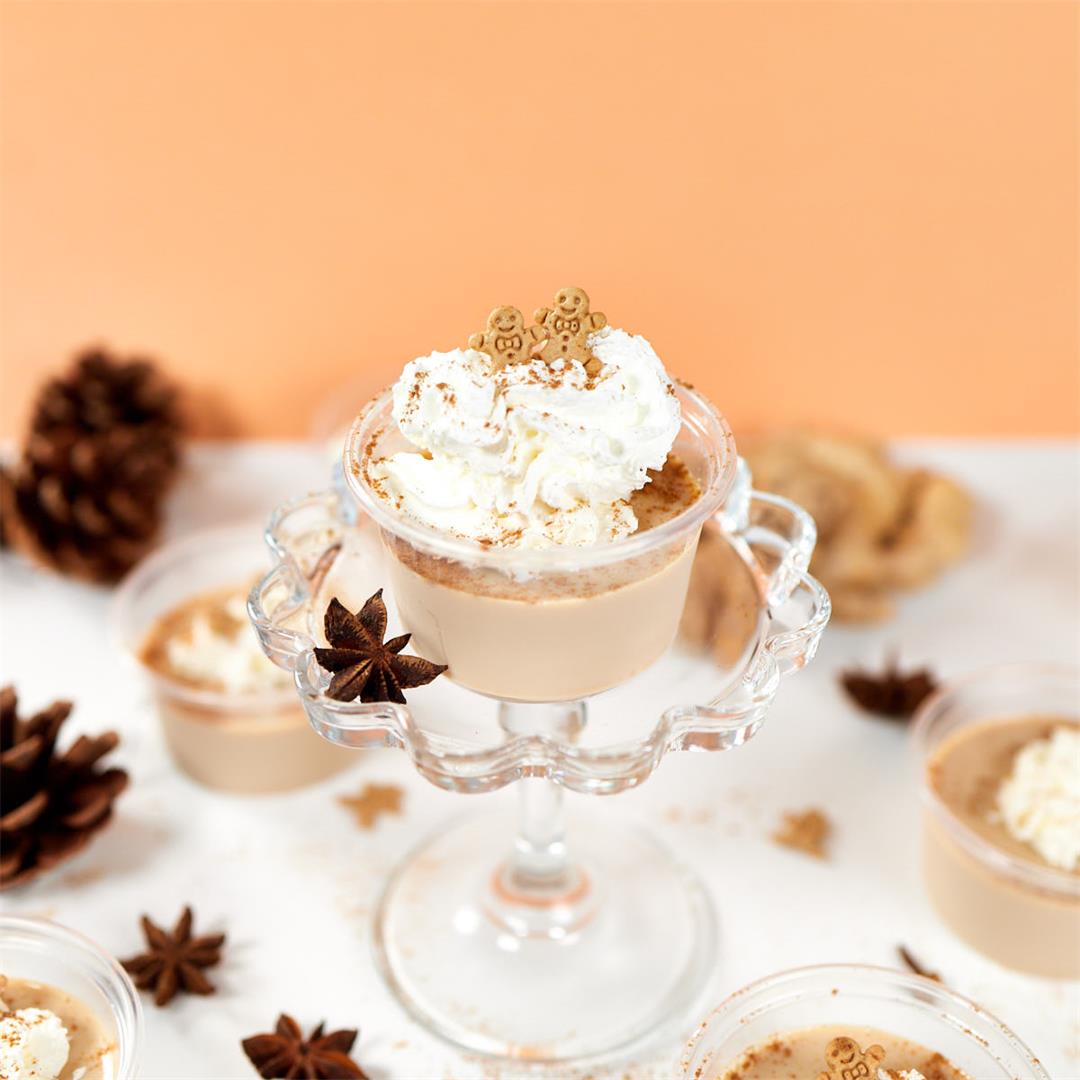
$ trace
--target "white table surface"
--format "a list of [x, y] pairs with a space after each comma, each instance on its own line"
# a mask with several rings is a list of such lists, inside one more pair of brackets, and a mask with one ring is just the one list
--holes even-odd
[[[952, 987], [976, 999], [1006, 1022], [1039, 1054], [1055, 1080], [1080, 1077], [1080, 986], [1020, 977], [985, 960], [951, 936], [929, 908], [919, 879], [916, 770], [903, 728], [858, 715], [837, 689], [836, 672], [852, 663], [876, 663], [892, 648], [948, 677], [1009, 659], [1075, 661], [1080, 640], [1078, 549], [1080, 470], [1075, 444], [910, 441], [900, 453], [949, 472], [971, 487], [984, 505], [976, 554], [929, 590], [904, 600], [899, 618], [880, 628], [830, 627], [814, 665], [785, 685], [762, 732], [734, 754], [669, 756], [641, 789], [600, 803], [600, 812], [646, 821], [705, 878], [720, 909], [722, 959], [703, 1012], [744, 983], [787, 967], [822, 962], [853, 961], [894, 965], [896, 943], [905, 942]], [[201, 930], [229, 933], [224, 964], [210, 973], [221, 990], [214, 998], [181, 998], [162, 1011], [147, 1000], [143, 1078], [249, 1078], [255, 1074], [240, 1050], [240, 1038], [270, 1028], [281, 1009], [307, 1026], [325, 1018], [332, 1027], [361, 1027], [356, 1055], [375, 1080], [499, 1078], [536, 1074], [460, 1056], [410, 1022], [383, 988], [368, 956], [369, 913], [382, 881], [400, 853], [464, 804], [512, 813], [511, 792], [469, 797], [440, 792], [413, 773], [405, 755], [391, 751], [358, 752], [355, 768], [303, 793], [255, 799], [221, 796], [195, 786], [172, 768], [146, 698], [103, 632], [111, 593], [37, 572], [3, 557], [0, 677], [15, 684], [26, 710], [66, 696], [78, 703], [66, 734], [117, 728], [124, 742], [114, 756], [134, 777], [113, 825], [67, 867], [1, 899], [5, 912], [45, 914], [80, 930], [119, 956], [140, 952], [139, 913], [170, 923], [186, 900], [195, 903]], [[204, 525], [263, 518], [277, 501], [325, 485], [325, 458], [300, 443], [195, 447], [171, 508], [169, 533], [177, 536]], [[776, 847], [767, 837], [783, 809], [823, 806], [837, 825], [827, 862]], [[398, 783], [406, 789], [405, 813], [365, 833], [334, 800], [370, 781]], [[680, 1047], [672, 1044], [610, 1076], [670, 1077]], [[867, 782], [852, 786], [824, 781], [837, 759]]]

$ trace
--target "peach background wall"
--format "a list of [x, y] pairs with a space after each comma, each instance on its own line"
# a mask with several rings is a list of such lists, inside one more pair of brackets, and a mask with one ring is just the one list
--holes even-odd
[[806, 420], [885, 433], [1060, 433], [1077, 431], [1077, 4], [1062, 2], [613, 4], [119, 3], [5, 2], [2, 8], [3, 141], [0, 434], [13, 434], [35, 383], [80, 344], [97, 340], [157, 354], [195, 391], [203, 433], [303, 435], [315, 405], [346, 378], [381, 385], [415, 354], [463, 342], [497, 301], [531, 310], [564, 283], [584, 285], [611, 320], [650, 336], [671, 369], [707, 389], [739, 428]]

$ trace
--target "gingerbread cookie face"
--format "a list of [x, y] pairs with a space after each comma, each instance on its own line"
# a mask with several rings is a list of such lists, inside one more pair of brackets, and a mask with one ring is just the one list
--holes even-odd
[[575, 359], [581, 362], [590, 374], [598, 372], [601, 365], [591, 353], [587, 344], [587, 337], [607, 325], [606, 317], [602, 313], [590, 311], [589, 297], [581, 288], [566, 287], [559, 290], [553, 301], [553, 307], [537, 309], [533, 318], [543, 329], [546, 339], [538, 354], [548, 364], [560, 359], [568, 362]]
[[880, 1045], [873, 1044], [863, 1052], [855, 1040], [847, 1037], [838, 1037], [831, 1040], [826, 1048], [825, 1058], [828, 1069], [818, 1075], [817, 1080], [876, 1080], [879, 1068], [886, 1056], [885, 1051]]
[[514, 306], [501, 306], [492, 310], [488, 317], [486, 331], [470, 336], [468, 343], [471, 348], [488, 353], [497, 371], [508, 365], [526, 362], [531, 358], [531, 348], [542, 334], [538, 327], [526, 327], [522, 313]]
[[561, 290], [554, 299], [554, 309], [555, 313], [565, 319], [582, 319], [589, 314], [589, 299], [584, 290], [576, 287], [568, 287]]

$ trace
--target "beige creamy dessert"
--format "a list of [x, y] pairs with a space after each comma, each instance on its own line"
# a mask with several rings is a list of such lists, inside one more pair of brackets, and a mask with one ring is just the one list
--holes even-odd
[[[977, 858], [932, 815], [927, 816], [925, 859], [928, 889], [940, 912], [958, 934], [981, 951], [1009, 967], [1049, 976], [1080, 977], [1080, 723], [1050, 715], [998, 719], [966, 726], [944, 739], [927, 762], [927, 786], [961, 827], [1013, 861], [1011, 867]], [[1067, 891], [1049, 887], [1050, 879], [1074, 879], [1078, 886]]]
[[796, 1030], [773, 1038], [750, 1049], [717, 1073], [701, 1080], [972, 1080], [938, 1053], [908, 1039], [875, 1029], [855, 1026], [826, 1025]]
[[[448, 675], [472, 689], [507, 700], [562, 700], [596, 693], [631, 678], [669, 646], [681, 616], [696, 546], [682, 541], [628, 561], [561, 574], [546, 574], [521, 581], [425, 555], [401, 540], [392, 543], [388, 575], [403, 623], [413, 631], [413, 647], [422, 656], [452, 665]], [[631, 506], [649, 528], [675, 516], [695, 501], [700, 488], [678, 460], [668, 460], [652, 484], [630, 498]], [[505, 663], [505, 642], [513, 641], [517, 653], [510, 664]]]
[[158, 700], [165, 737], [174, 758], [191, 777], [213, 788], [240, 793], [261, 793], [283, 790], [323, 779], [352, 762], [348, 752], [321, 739], [310, 727], [292, 691], [291, 674], [275, 666], [263, 653], [246, 614], [246, 583], [196, 596], [158, 618], [144, 638], [139, 653], [141, 661], [157, 676]]
[[112, 1080], [116, 1073], [118, 1054], [115, 1042], [95, 1012], [84, 1003], [53, 986], [0, 976], [0, 1076], [6, 1080]]
[[[393, 390], [392, 415], [361, 420], [363, 439], [356, 453], [346, 453], [346, 472], [362, 496], [375, 505], [390, 558], [390, 584], [400, 613], [418, 654], [449, 666], [448, 677], [479, 692], [515, 701], [553, 701], [584, 697], [623, 682], [652, 663], [672, 643], [682, 611], [701, 520], [678, 530], [677, 521], [700, 500], [707, 463], [730, 449], [699, 435], [694, 460], [673, 451], [682, 426], [680, 395], [647, 340], [607, 325], [581, 290], [563, 289], [552, 308], [536, 312], [538, 325], [526, 328], [516, 308], [495, 309], [485, 334], [474, 335], [469, 348], [434, 353], [408, 363]], [[622, 558], [616, 544], [639, 535], [643, 540]]]

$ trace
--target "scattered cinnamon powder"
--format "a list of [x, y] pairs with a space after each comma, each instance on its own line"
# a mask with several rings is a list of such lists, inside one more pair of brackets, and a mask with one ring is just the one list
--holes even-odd
[[804, 811], [784, 811], [781, 826], [772, 834], [773, 841], [780, 845], [801, 851], [810, 856], [821, 859], [826, 857], [825, 844], [832, 831], [832, 824], [824, 812], [819, 809], [812, 808]]
[[198, 593], [160, 616], [146, 634], [139, 648], [139, 657], [148, 668], [177, 682], [203, 689], [218, 689], [216, 685], [191, 678], [186, 672], [176, 670], [170, 658], [169, 645], [175, 640], [190, 641], [200, 620], [205, 622], [212, 633], [224, 638], [231, 638], [247, 628], [247, 621], [241, 606], [238, 614], [237, 603], [242, 603], [254, 579], [242, 581], [235, 585]]
[[928, 1058], [917, 1065], [917, 1071], [921, 1073], [925, 1080], [956, 1080], [957, 1076], [962, 1074], [940, 1053], [934, 1052]]
[[642, 488], [632, 493], [629, 503], [637, 518], [639, 532], [655, 527], [678, 515], [695, 503], [701, 494], [701, 487], [684, 462], [675, 455], [670, 454], [661, 470], [648, 470], [649, 482]]

